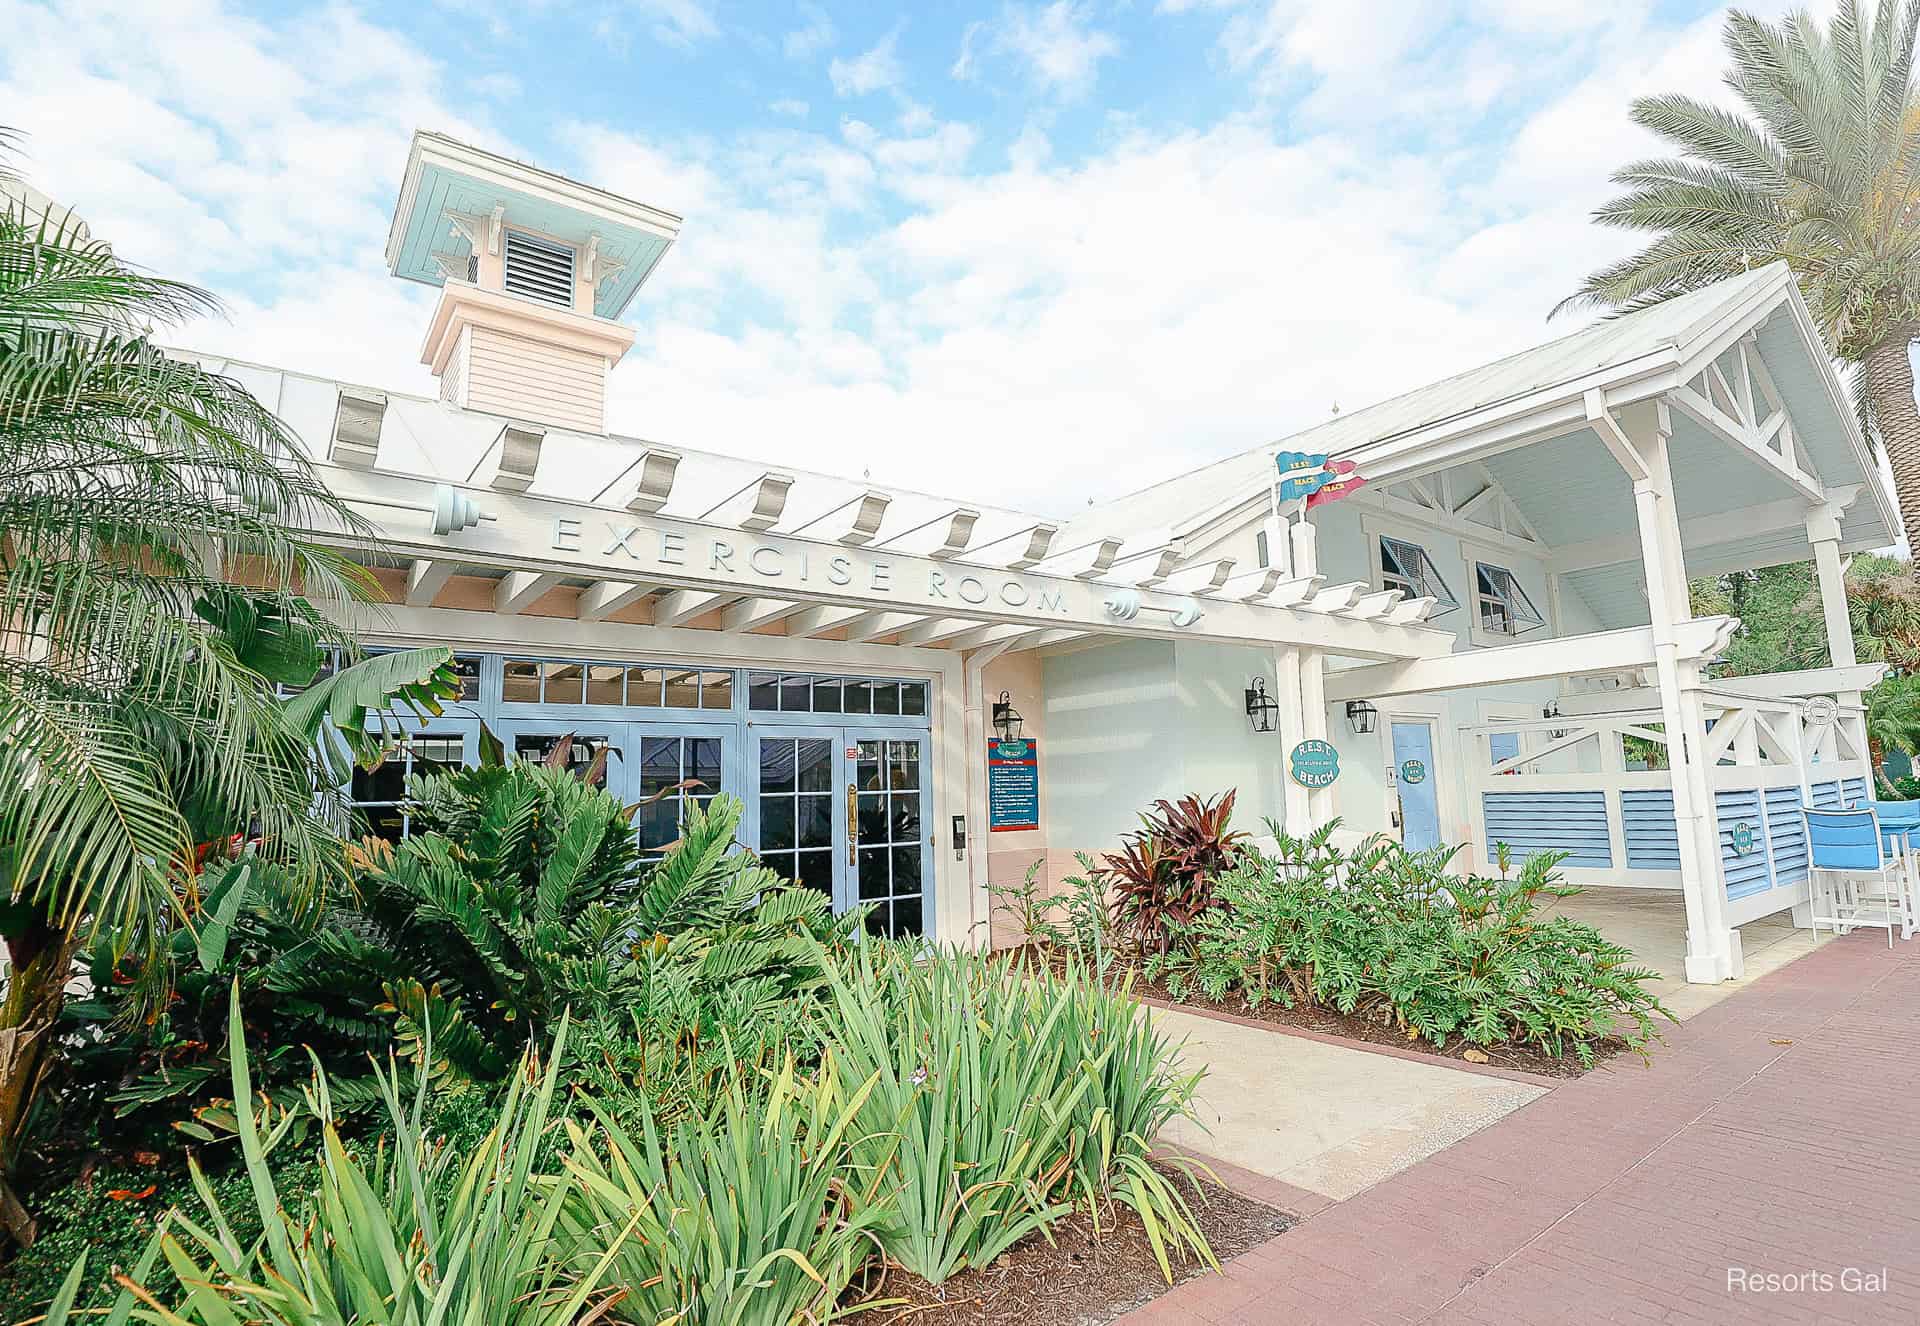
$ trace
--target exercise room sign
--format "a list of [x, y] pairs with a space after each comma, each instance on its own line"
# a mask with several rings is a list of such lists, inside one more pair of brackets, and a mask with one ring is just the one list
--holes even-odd
[[1037, 742], [1033, 739], [1008, 740], [992, 738], [987, 743], [988, 773], [989, 827], [992, 832], [1035, 830], [1039, 828]]

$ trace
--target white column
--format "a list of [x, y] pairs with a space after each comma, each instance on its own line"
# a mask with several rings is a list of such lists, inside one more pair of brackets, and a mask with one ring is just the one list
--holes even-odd
[[1705, 764], [1706, 728], [1698, 665], [1680, 662], [1674, 627], [1692, 615], [1687, 595], [1683, 549], [1668, 460], [1669, 420], [1662, 404], [1651, 429], [1643, 428], [1631, 439], [1648, 473], [1633, 484], [1669, 757], [1688, 930], [1686, 969], [1688, 981], [1709, 983], [1737, 977], [1743, 969], [1738, 936], [1726, 923], [1726, 900], [1710, 767]]
[[1807, 513], [1806, 526], [1813, 553], [1832, 665], [1849, 666], [1857, 662], [1846, 598], [1840, 551], [1839, 509], [1831, 505], [1811, 508]]
[[[965, 807], [968, 837], [964, 863], [955, 859], [951, 868], [944, 853], [952, 848], [950, 837], [935, 836], [941, 854], [942, 877], [965, 881], [967, 932], [964, 936], [942, 935], [941, 940], [964, 947], [991, 948], [991, 917], [988, 782], [986, 755], [990, 703], [984, 688], [984, 669], [1007, 648], [1008, 641], [969, 652], [963, 667], [963, 694], [959, 697], [964, 709], [956, 725], [951, 707], [947, 711], [950, 732], [957, 727], [964, 746]], [[951, 914], [959, 915], [961, 908], [954, 907]]]
[[1278, 706], [1277, 718], [1281, 745], [1278, 772], [1282, 787], [1283, 824], [1288, 834], [1298, 837], [1309, 833], [1314, 822], [1309, 791], [1292, 778], [1290, 753], [1295, 745], [1306, 738], [1306, 719], [1302, 699], [1302, 650], [1292, 646], [1280, 646], [1275, 648], [1275, 700]]
[[[1329, 739], [1324, 684], [1325, 663], [1323, 651], [1303, 649], [1300, 653], [1300, 685], [1303, 716], [1302, 729], [1306, 739], [1323, 741]], [[1308, 820], [1315, 829], [1335, 816], [1336, 787], [1308, 790]]]

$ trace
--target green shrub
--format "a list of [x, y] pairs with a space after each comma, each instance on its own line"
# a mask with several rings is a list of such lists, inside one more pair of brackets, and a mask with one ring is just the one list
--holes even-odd
[[353, 989], [392, 1018], [394, 1033], [411, 1052], [431, 1037], [435, 1071], [447, 1080], [494, 1081], [528, 1043], [541, 1043], [564, 1008], [582, 1030], [576, 1046], [596, 1087], [658, 1081], [660, 1104], [679, 1094], [697, 1098], [712, 1082], [727, 1030], [754, 1062], [761, 1047], [755, 1030], [787, 1027], [781, 1005], [818, 998], [823, 979], [816, 954], [843, 946], [858, 928], [859, 916], [835, 918], [825, 895], [784, 882], [734, 841], [744, 805], [731, 795], [691, 804], [681, 838], [659, 862], [642, 862], [626, 808], [614, 796], [559, 769], [519, 762], [411, 780], [416, 832], [396, 847], [375, 854], [361, 884], [364, 901], [352, 914], [320, 931], [279, 985], [284, 992], [316, 1000], [330, 990]]
[[850, 1280], [874, 1248], [866, 1229], [881, 1216], [877, 1207], [850, 1213], [846, 1194], [860, 1179], [851, 1166], [848, 1132], [866, 1098], [862, 1088], [846, 1093], [799, 1079], [790, 1058], [763, 1091], [749, 1091], [733, 1070], [716, 1108], [663, 1130], [643, 1102], [634, 1132], [627, 1130], [609, 1111], [589, 1101], [597, 1125], [592, 1131], [568, 1122], [571, 1145], [564, 1184], [569, 1193], [560, 1232], [583, 1249], [583, 1259], [629, 1221], [629, 1235], [619, 1242], [608, 1275], [625, 1295], [618, 1306], [621, 1317], [632, 1321], [727, 1323], [731, 1326], [775, 1326], [833, 1319]]
[[853, 1138], [854, 1162], [868, 1179], [863, 1198], [881, 1208], [873, 1229], [887, 1256], [936, 1285], [968, 1266], [984, 1266], [1025, 1235], [1045, 1230], [1080, 1203], [1119, 1200], [1139, 1208], [1160, 1241], [1211, 1256], [1183, 1201], [1145, 1162], [1153, 1128], [1188, 1107], [1193, 1081], [1172, 1079], [1167, 1046], [1150, 1032], [1144, 1009], [1123, 993], [1106, 989], [1074, 965], [1059, 979], [1028, 979], [1012, 960], [948, 951], [923, 956], [875, 942], [834, 968], [835, 1019], [823, 1061], [829, 1083], [867, 1083]]
[[578, 1258], [573, 1244], [553, 1239], [565, 1186], [540, 1180], [535, 1163], [548, 1120], [567, 1028], [562, 1017], [549, 1067], [541, 1074], [530, 1052], [512, 1075], [493, 1128], [471, 1152], [433, 1145], [427, 1127], [430, 1071], [417, 1066], [411, 1099], [402, 1096], [397, 1069], [377, 1074], [389, 1125], [388, 1135], [369, 1153], [353, 1155], [333, 1124], [324, 1075], [317, 1076], [313, 1111], [323, 1122], [319, 1175], [309, 1194], [298, 1194], [269, 1166], [269, 1153], [284, 1141], [293, 1114], [282, 1112], [276, 1124], [255, 1114], [237, 990], [230, 1006], [229, 1041], [240, 1148], [262, 1234], [250, 1244], [239, 1240], [222, 1200], [195, 1170], [204, 1220], [172, 1211], [154, 1241], [179, 1287], [175, 1298], [150, 1276], [136, 1295], [156, 1311], [164, 1304], [172, 1321], [221, 1326], [244, 1320], [275, 1326], [340, 1326], [361, 1322], [426, 1323], [434, 1321], [549, 1326], [572, 1324], [596, 1295], [615, 1246], [633, 1226], [613, 1232], [592, 1260]]
[[1440, 1046], [1456, 1035], [1478, 1045], [1523, 1044], [1593, 1062], [1595, 1042], [1615, 1034], [1641, 1052], [1657, 1035], [1655, 1018], [1672, 1016], [1644, 986], [1659, 974], [1635, 962], [1634, 955], [1582, 921], [1542, 912], [1546, 901], [1580, 892], [1558, 882], [1556, 853], [1535, 855], [1513, 876], [1449, 875], [1453, 849], [1412, 852], [1377, 836], [1347, 854], [1330, 845], [1335, 823], [1302, 840], [1275, 830], [1275, 855], [1244, 851], [1213, 882], [1218, 908], [1177, 929], [1170, 952], [1148, 964], [1180, 999], [1197, 989], [1216, 1002], [1236, 993], [1250, 1005], [1315, 1003], [1383, 1020]]

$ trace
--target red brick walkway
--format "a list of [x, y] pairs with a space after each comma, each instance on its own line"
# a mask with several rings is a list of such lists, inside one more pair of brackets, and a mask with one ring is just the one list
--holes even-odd
[[[1123, 1319], [1127, 1323], [1483, 1323], [1487, 1326], [1543, 1323], [1920, 1322], [1920, 941], [1889, 951], [1880, 936], [1862, 934], [1833, 942], [1671, 1030], [1653, 1065], [1605, 1069], [1551, 1091], [1503, 1120], [1237, 1259], [1223, 1276], [1193, 1281]], [[1833, 1289], [1765, 1293], [1729, 1291], [1729, 1267], [1784, 1276], [1814, 1271], [1834, 1278]], [[1842, 1292], [1839, 1280], [1846, 1267], [1890, 1273], [1882, 1292]]]

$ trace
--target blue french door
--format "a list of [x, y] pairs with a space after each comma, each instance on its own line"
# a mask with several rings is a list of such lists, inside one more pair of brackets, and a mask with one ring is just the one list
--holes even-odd
[[1390, 724], [1394, 767], [1394, 781], [1399, 801], [1402, 843], [1409, 849], [1422, 850], [1435, 846], [1440, 841], [1437, 799], [1437, 772], [1434, 766], [1433, 724], [1425, 720], [1395, 720]]
[[828, 895], [836, 912], [869, 903], [868, 930], [893, 937], [921, 936], [929, 933], [931, 887], [928, 836], [933, 819], [926, 732], [858, 728], [755, 725], [753, 731], [752, 841], [764, 862], [783, 876]]

